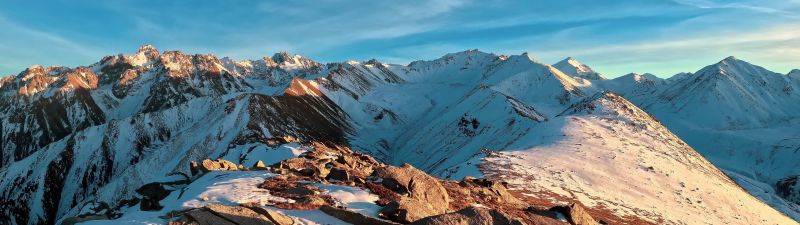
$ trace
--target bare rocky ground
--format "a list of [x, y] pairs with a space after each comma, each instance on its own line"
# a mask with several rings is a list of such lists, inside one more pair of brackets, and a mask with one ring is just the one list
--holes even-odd
[[[211, 171], [223, 170], [228, 171], [267, 170], [277, 175], [265, 180], [259, 187], [268, 191], [271, 195], [291, 200], [269, 202], [265, 204], [251, 203], [232, 205], [208, 204], [203, 207], [172, 211], [160, 217], [170, 224], [226, 225], [275, 224], [298, 224], [298, 220], [268, 207], [290, 210], [317, 210], [351, 224], [383, 225], [404, 224], [535, 224], [545, 225], [556, 224], [562, 225], [567, 224], [583, 225], [606, 224], [608, 222], [595, 220], [592, 214], [600, 212], [584, 208], [578, 201], [565, 205], [554, 205], [545, 201], [516, 197], [523, 195], [509, 190], [505, 183], [482, 178], [467, 177], [460, 181], [443, 180], [433, 177], [410, 165], [394, 166], [384, 164], [367, 155], [343, 147], [315, 144], [315, 150], [307, 152], [299, 157], [288, 159], [272, 165], [265, 165], [260, 162], [248, 167], [223, 160], [206, 160], [189, 164], [193, 173], [187, 183]], [[382, 207], [377, 217], [363, 214], [338, 204], [335, 198], [325, 194], [314, 184], [329, 184], [360, 188], [378, 196], [377, 205]], [[139, 202], [141, 210], [160, 210], [159, 201], [171, 192], [166, 187], [174, 183], [152, 183], [139, 188], [140, 198], [131, 201]], [[73, 224], [81, 221], [114, 218], [113, 208], [104, 214], [88, 214], [64, 220], [64, 224]]]

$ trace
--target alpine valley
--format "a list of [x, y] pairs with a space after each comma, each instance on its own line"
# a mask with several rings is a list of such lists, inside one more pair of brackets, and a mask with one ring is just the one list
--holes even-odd
[[95, 64], [75, 68], [32, 66], [18, 74], [0, 78], [0, 224], [529, 224], [799, 224], [800, 205], [800, 69], [783, 75], [730, 56], [692, 73], [681, 73], [664, 80], [651, 74], [629, 74], [610, 79], [572, 58], [550, 65], [524, 54], [507, 56], [472, 50], [448, 54], [437, 59], [398, 65], [371, 60], [323, 64], [304, 57], [283, 52], [262, 59], [240, 61], [208, 55], [165, 52], [145, 44], [135, 54], [107, 56]]

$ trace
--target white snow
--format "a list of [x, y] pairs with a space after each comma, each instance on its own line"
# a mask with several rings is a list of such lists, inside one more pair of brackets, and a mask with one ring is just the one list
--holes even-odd
[[368, 191], [361, 188], [337, 185], [319, 184], [315, 184], [325, 191], [321, 194], [331, 195], [337, 202], [342, 204], [346, 209], [377, 218], [382, 207], [377, 205], [376, 202], [380, 198], [376, 195], [372, 194]]

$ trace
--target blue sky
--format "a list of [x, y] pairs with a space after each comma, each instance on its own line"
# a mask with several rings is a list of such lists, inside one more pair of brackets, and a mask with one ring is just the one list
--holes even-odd
[[309, 57], [322, 62], [377, 59], [383, 62], [404, 64], [419, 59], [435, 59], [447, 53], [473, 49], [500, 54], [519, 54], [525, 51], [544, 63], [554, 63], [568, 56], [572, 56], [612, 78], [629, 72], [651, 72], [663, 77], [685, 71], [694, 71], [732, 55], [781, 73], [800, 67], [800, 0], [768, 1], [764, 0], [602, 0], [514, 1], [487, 0], [475, 1], [460, 0], [348, 1], [329, 0], [307, 1], [253, 1], [241, 0], [219, 1], [101, 1], [55, 0], [46, 2], [30, 1], [2, 1], [0, 9], [0, 74], [15, 74], [33, 64], [74, 66], [91, 64], [104, 56], [119, 53], [133, 53], [141, 44], [152, 44], [161, 50], [180, 50], [190, 53], [212, 53], [237, 59], [258, 58], [283, 50]]

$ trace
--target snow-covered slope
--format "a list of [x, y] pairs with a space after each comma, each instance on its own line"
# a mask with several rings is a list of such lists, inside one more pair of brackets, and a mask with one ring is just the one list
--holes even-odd
[[[449, 54], [435, 60], [413, 62], [407, 66], [370, 61], [321, 64], [303, 57], [280, 53], [262, 59], [238, 61], [207, 55], [190, 55], [175, 51], [159, 53], [153, 46], [143, 46], [136, 54], [109, 56], [92, 66], [75, 68], [34, 66], [16, 76], [2, 81], [0, 107], [2, 137], [0, 143], [0, 223], [50, 223], [78, 213], [82, 207], [95, 201], [113, 204], [136, 195], [131, 191], [143, 184], [188, 172], [188, 161], [210, 158], [224, 158], [237, 163], [252, 163], [255, 158], [267, 161], [295, 154], [298, 143], [316, 142], [349, 146], [392, 164], [409, 163], [439, 177], [490, 176], [499, 179], [514, 173], [503, 169], [518, 168], [522, 171], [544, 172], [533, 186], [520, 186], [525, 191], [547, 190], [559, 196], [577, 198], [618, 216], [630, 216], [630, 220], [675, 224], [698, 222], [684, 219], [686, 213], [714, 215], [701, 221], [712, 224], [724, 224], [738, 218], [753, 222], [795, 224], [784, 216], [748, 195], [660, 124], [618, 95], [602, 93], [576, 72], [592, 71], [587, 67], [573, 65], [576, 74], [565, 73], [561, 69], [538, 62], [528, 55], [500, 56], [473, 50]], [[516, 164], [496, 164], [489, 151], [522, 157]], [[638, 83], [647, 88], [648, 79], [634, 79], [622, 89], [640, 93]], [[553, 167], [533, 169], [541, 159]], [[597, 174], [614, 182], [598, 182]], [[690, 193], [692, 187], [701, 187], [703, 192]], [[526, 158], [528, 154], [543, 154], [541, 158]], [[618, 160], [597, 161], [618, 155]], [[653, 206], [652, 201], [663, 201], [663, 205]], [[557, 160], [572, 160], [567, 166]], [[575, 166], [587, 169], [577, 174]], [[604, 173], [583, 173], [589, 169]], [[692, 203], [678, 196], [688, 196]], [[573, 176], [573, 180], [558, 177]]]
[[800, 145], [796, 140], [800, 135], [800, 95], [797, 91], [800, 85], [793, 76], [776, 73], [733, 57], [729, 57], [715, 64], [706, 67], [696, 72], [677, 75], [651, 95], [633, 99], [638, 105], [661, 121], [671, 130], [706, 157], [754, 195], [795, 218], [800, 218], [798, 203], [784, 200], [775, 185], [781, 180], [800, 174], [800, 165], [796, 162], [800, 155], [796, 150]]
[[555, 196], [562, 199], [575, 199], [594, 208], [606, 208], [619, 215], [635, 217], [657, 224], [794, 224], [795, 222], [768, 207], [747, 193], [700, 155], [650, 116], [620, 96], [609, 93], [601, 93], [574, 104], [549, 122], [533, 128], [515, 144], [486, 158], [487, 164], [482, 167], [487, 175], [500, 177], [533, 196]]

